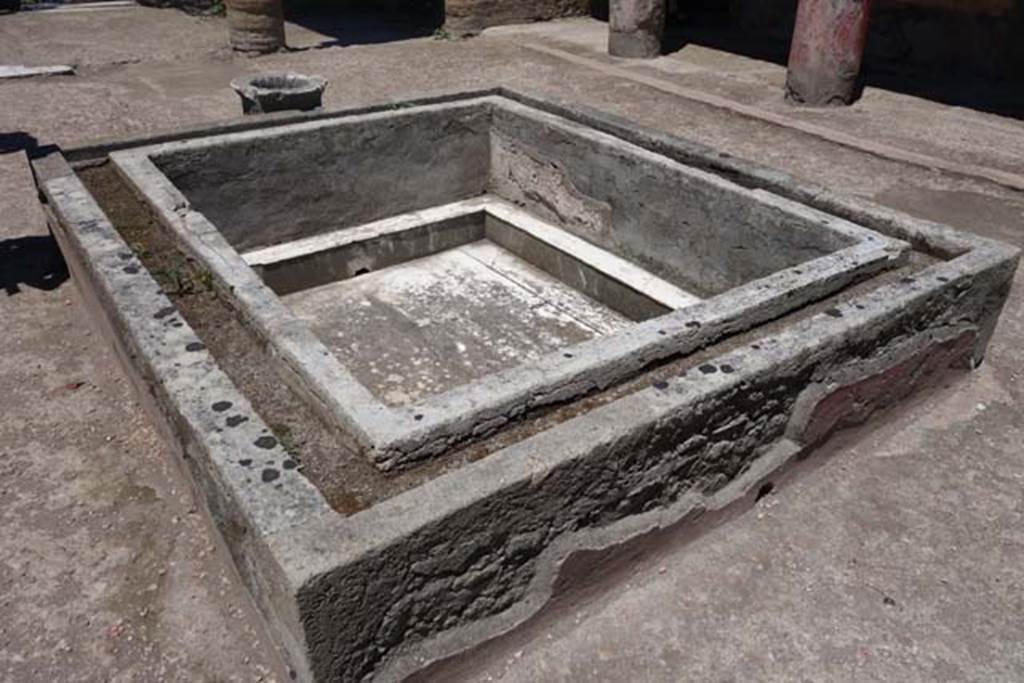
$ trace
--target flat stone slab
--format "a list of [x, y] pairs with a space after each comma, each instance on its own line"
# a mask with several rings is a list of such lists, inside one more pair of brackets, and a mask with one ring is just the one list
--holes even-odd
[[68, 75], [75, 75], [75, 70], [73, 66], [65, 65], [30, 66], [20, 65], [0, 65], [0, 80], [5, 79], [11, 79], [37, 77]]
[[430, 393], [438, 393], [536, 358], [548, 352], [619, 330], [631, 323], [625, 317], [587, 297], [493, 243], [480, 241], [346, 280], [284, 296], [285, 303], [312, 328], [315, 334], [376, 396], [389, 405], [407, 404]]
[[[144, 140], [117, 160], [180, 249], [212, 267], [205, 279], [237, 287], [222, 294], [277, 359], [278, 370], [309, 360], [288, 350], [310, 348], [334, 358], [320, 339], [344, 330], [312, 319], [388, 291], [390, 312], [417, 300], [437, 326], [445, 321], [443, 305], [421, 297], [423, 283], [440, 283], [437, 302], [487, 288], [437, 340], [457, 344], [462, 326], [494, 331], [492, 300], [510, 309], [507, 334], [551, 320], [529, 308], [561, 305], [567, 296], [584, 325], [555, 316], [557, 335], [610, 325], [604, 334], [547, 352], [536, 344], [562, 344], [552, 335], [515, 344], [516, 354], [541, 352], [552, 366], [521, 364], [466, 397], [485, 404], [504, 384], [555, 392], [500, 426], [476, 422], [479, 412], [444, 393], [478, 451], [448, 468], [443, 456], [411, 466], [428, 473], [417, 485], [356, 512], [333, 509], [301, 465], [301, 455], [257, 413], [242, 386], [226, 373], [224, 351], [212, 354], [58, 152], [32, 160], [48, 219], [85, 298], [153, 414], [179, 452], [283, 654], [299, 680], [399, 680], [525, 622], [549, 600], [563, 565], [577, 556], [576, 569], [646, 533], [688, 523], [704, 513], [743, 502], [792, 460], [808, 456], [840, 429], [863, 422], [954, 368], [974, 368], [982, 360], [1020, 258], [1015, 249], [840, 194], [687, 141], [647, 131], [595, 112], [498, 89], [348, 111], [232, 140], [285, 156], [261, 158], [263, 176], [250, 174], [245, 152], [227, 165], [193, 163], [224, 130], [189, 133], [176, 160], [150, 169], [153, 145]], [[478, 198], [490, 193], [600, 251], [577, 255], [478, 212], [379, 230], [381, 220], [465, 200], [466, 187]], [[350, 169], [359, 156], [336, 151], [373, 149], [355, 176], [341, 166], [294, 186], [296, 198], [312, 203], [299, 215], [287, 196], [230, 211], [217, 191], [236, 201], [269, 183], [281, 186], [294, 133], [309, 134]], [[630, 317], [615, 309], [647, 287], [630, 278], [642, 271], [697, 298], [683, 307]], [[311, 393], [310, 401], [343, 400], [387, 422], [400, 410], [420, 410], [429, 397], [395, 408], [371, 392], [375, 380], [364, 377], [347, 394]], [[436, 171], [430, 188], [416, 186], [414, 165], [442, 158], [456, 164]], [[596, 354], [609, 341], [636, 354], [614, 357], [612, 375], [587, 375], [605, 364]], [[379, 179], [395, 201], [390, 207], [355, 195]], [[417, 149], [391, 147], [441, 130], [456, 135]], [[670, 168], [679, 175], [617, 173], [622, 168]], [[417, 356], [436, 340], [411, 334]], [[287, 259], [297, 259], [279, 281], [269, 273]], [[605, 266], [604, 253], [629, 264], [623, 272]], [[309, 249], [309, 232], [311, 225], [326, 249]], [[683, 287], [681, 276], [695, 272], [698, 291]], [[531, 296], [510, 293], [520, 283], [538, 287]], [[643, 178], [655, 191], [628, 185], [629, 178]], [[333, 426], [344, 411], [319, 413]], [[353, 240], [336, 231], [363, 230]]]

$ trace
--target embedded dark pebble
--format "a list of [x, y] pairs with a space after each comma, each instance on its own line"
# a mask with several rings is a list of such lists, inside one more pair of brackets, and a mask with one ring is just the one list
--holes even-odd
[[131, 266], [127, 266], [123, 268], [123, 272], [130, 274], [136, 274], [139, 272], [139, 268], [133, 265]]
[[245, 459], [239, 459], [238, 464], [244, 467], [249, 467], [252, 463], [252, 459], [247, 458]]
[[658, 334], [663, 336], [667, 334], [665, 330], [658, 330]]
[[193, 352], [200, 351], [206, 348], [205, 345], [199, 342], [192, 342], [185, 345], [185, 350], [189, 352]]
[[277, 439], [271, 436], [261, 436], [253, 443], [258, 447], [264, 449], [272, 449], [277, 446]]
[[565, 353], [563, 354], [565, 358], [572, 358], [573, 356], [573, 354], [569, 353]]
[[264, 468], [261, 474], [261, 478], [264, 483], [269, 483], [279, 478], [280, 476], [280, 472], [273, 468]]
[[182, 322], [178, 321], [171, 322], [171, 326], [175, 328], [180, 328], [184, 326]]
[[825, 314], [829, 316], [834, 318], [838, 318], [843, 317], [843, 313], [839, 310], [835, 308], [830, 308], [825, 311]]
[[689, 328], [697, 328], [701, 326], [700, 322], [695, 320], [691, 320], [686, 323], [685, 326]]
[[282, 467], [286, 470], [290, 470], [294, 469], [299, 465], [295, 460], [287, 459], [282, 462]]
[[664, 381], [658, 381], [653, 384], [653, 385], [656, 389], [663, 390], [668, 388], [668, 382]]
[[760, 350], [760, 348], [761, 348], [759, 344], [751, 344], [751, 346], [750, 348], [754, 350]]
[[722, 364], [719, 369], [724, 373], [729, 374], [734, 372], [735, 368], [728, 364]]
[[174, 306], [167, 306], [160, 309], [153, 317], [156, 319], [161, 319], [173, 314], [176, 310]]
[[915, 279], [911, 277], [904, 277], [900, 279], [900, 283], [909, 284], [915, 282]]
[[248, 421], [248, 417], [240, 415], [235, 415], [227, 417], [226, 423], [228, 427], [235, 427], [247, 421]]
[[414, 416], [414, 420], [417, 421], [421, 421], [424, 417], [424, 415], [422, 414], [415, 414]]
[[715, 373], [719, 369], [715, 366], [710, 364], [704, 364], [699, 366], [699, 370], [704, 374], [711, 374]]
[[213, 403], [211, 407], [216, 412], [223, 412], [227, 410], [233, 406], [232, 402], [228, 401], [218, 401]]
[[938, 281], [943, 282], [948, 282], [949, 280], [949, 278], [944, 276], [938, 276], [937, 279]]

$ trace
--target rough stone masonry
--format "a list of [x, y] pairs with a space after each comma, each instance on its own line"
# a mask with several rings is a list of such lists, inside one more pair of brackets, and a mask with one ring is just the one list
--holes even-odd
[[[727, 308], [762, 290], [761, 307], [736, 310], [718, 320], [701, 303], [635, 323], [632, 338], [645, 350], [607, 384], [570, 383], [557, 401], [475, 434], [486, 447], [479, 457], [354, 514], [333, 509], [195, 331], [188, 325], [59, 152], [37, 159], [33, 166], [53, 231], [96, 318], [194, 481], [285, 658], [301, 680], [396, 680], [521, 624], [547, 601], [561, 564], [581, 550], [609, 550], [651, 530], [667, 528], [735, 502], [795, 458], [804, 457], [837, 430], [864, 420], [952, 367], [974, 368], [983, 358], [1020, 255], [1011, 248], [836, 193], [678, 138], [660, 135], [586, 109], [493, 89], [347, 111], [277, 119], [265, 136], [324, 135], [339, 149], [362, 150], [400, 132], [418, 113], [430, 118], [448, 106], [448, 127], [462, 143], [481, 134], [489, 156], [508, 148], [492, 144], [526, 121], [550, 121], [542, 150], [516, 144], [534, 171], [499, 173], [521, 189], [513, 202], [558, 228], [673, 282], [675, 257], [658, 264], [659, 250], [643, 251], [634, 211], [622, 212], [624, 197], [597, 193], [602, 183], [623, 188], [617, 165], [651, 164], [691, 191], [686, 224], [646, 234], [703, 240], [705, 220], [724, 215], [764, 244], [786, 244], [773, 225], [802, 218], [805, 238], [792, 246], [820, 241], [809, 253], [739, 277], [750, 256], [737, 249], [716, 253], [711, 239], [702, 266], [721, 277], [701, 297]], [[238, 252], [196, 204], [180, 202], [171, 182], [134, 186], [172, 223], [205, 227], [197, 233], [174, 232], [182, 251], [201, 257], [203, 244], [225, 257]], [[213, 280], [246, 275], [235, 295], [239, 316], [254, 315], [246, 302], [274, 307], [280, 303], [244, 260], [231, 258]], [[598, 340], [561, 352], [560, 369], [601, 367]], [[493, 128], [466, 123], [488, 117], [466, 104], [479, 99], [501, 100], [489, 113], [529, 110]], [[520, 182], [556, 170], [567, 193], [557, 202]], [[648, 196], [650, 216], [679, 212], [675, 196]], [[843, 251], [873, 248], [885, 253], [866, 270]], [[184, 134], [184, 149], [228, 131], [212, 129]], [[609, 206], [605, 223], [586, 222], [578, 209]], [[120, 148], [150, 149], [163, 139], [123, 143]], [[287, 325], [278, 332], [309, 339], [301, 326]], [[300, 368], [280, 363], [277, 370], [294, 381]], [[502, 441], [507, 429], [529, 427], [519, 438]], [[359, 420], [369, 404], [345, 405]], [[257, 123], [233, 140], [251, 140]], [[473, 388], [479, 400], [488, 398], [484, 385]], [[269, 165], [266, 172], [287, 172], [287, 166]]]

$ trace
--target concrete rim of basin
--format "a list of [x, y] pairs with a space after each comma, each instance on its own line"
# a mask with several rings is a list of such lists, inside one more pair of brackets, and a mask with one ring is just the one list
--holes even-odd
[[328, 84], [328, 80], [320, 76], [299, 74], [295, 72], [265, 72], [244, 76], [232, 80], [230, 85], [239, 95], [242, 101], [243, 112], [247, 114], [291, 110], [306, 111], [320, 107], [322, 103], [322, 95]]

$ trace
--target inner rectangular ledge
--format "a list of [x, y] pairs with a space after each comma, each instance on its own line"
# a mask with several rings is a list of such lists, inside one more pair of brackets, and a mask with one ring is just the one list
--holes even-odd
[[631, 322], [649, 319], [700, 302], [699, 298], [618, 257], [494, 197], [485, 196], [245, 253], [244, 258], [317, 337], [377, 398], [390, 405], [404, 404], [454, 388], [568, 346], [621, 330]]
[[546, 406], [562, 404], [633, 378], [652, 364], [685, 355], [803, 307], [905, 260], [909, 247], [863, 227], [764, 191], [746, 188], [580, 123], [498, 96], [485, 96], [176, 142], [111, 154], [117, 168], [190, 254], [206, 266], [249, 326], [271, 348], [283, 374], [319, 413], [382, 469], [402, 467], [484, 438]]

